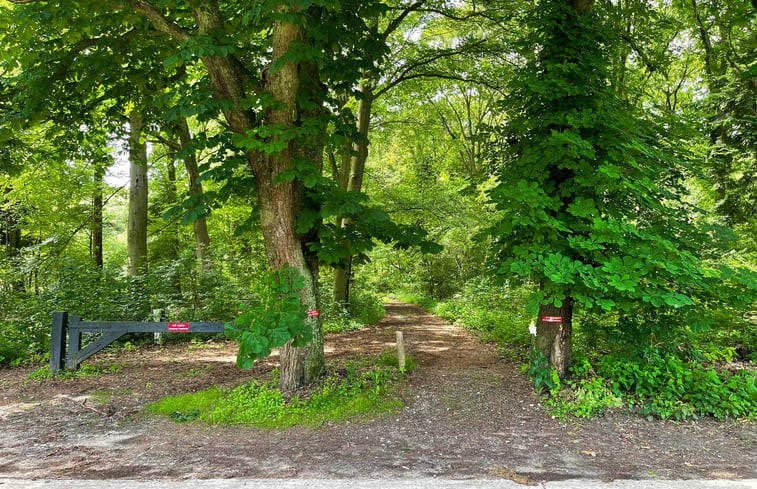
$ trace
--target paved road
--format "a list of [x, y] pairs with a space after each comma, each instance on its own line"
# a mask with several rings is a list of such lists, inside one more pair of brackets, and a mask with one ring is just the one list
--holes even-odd
[[[272, 489], [460, 489], [523, 489], [527, 487], [508, 480], [447, 480], [435, 479], [379, 480], [357, 479], [220, 479], [202, 480], [166, 481], [94, 480], [38, 480], [0, 479], [0, 489]], [[620, 480], [609, 482], [589, 480], [570, 480], [539, 483], [536, 487], [544, 489], [757, 489], [757, 479], [735, 481], [713, 480], [679, 480], [673, 481], [651, 480]]]

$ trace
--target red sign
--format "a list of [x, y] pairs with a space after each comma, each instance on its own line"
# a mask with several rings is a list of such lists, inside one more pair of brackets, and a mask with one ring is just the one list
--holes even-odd
[[542, 322], [553, 323], [562, 323], [562, 317], [556, 316], [542, 316], [541, 319]]
[[190, 324], [188, 323], [176, 322], [171, 322], [173, 323], [168, 323], [167, 327], [167, 331], [170, 332], [189, 332], [190, 330]]
[[311, 310], [309, 311], [308, 312], [308, 317], [317, 317], [320, 315], [320, 311], [318, 310]]

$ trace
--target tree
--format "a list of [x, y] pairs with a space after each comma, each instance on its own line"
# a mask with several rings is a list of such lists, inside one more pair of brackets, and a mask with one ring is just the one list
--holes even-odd
[[147, 270], [147, 229], [148, 207], [148, 157], [146, 143], [142, 140], [144, 123], [141, 115], [134, 112], [129, 115], [129, 138], [128, 142], [130, 170], [129, 172], [130, 178], [127, 245], [127, 259], [128, 263], [127, 272], [129, 276], [137, 276], [145, 274]]
[[[196, 155], [192, 148], [192, 138], [188, 123], [186, 118], [181, 118], [178, 122], [177, 127], [179, 135], [180, 145], [180, 151], [185, 154], [183, 159], [189, 180], [190, 194], [193, 198], [202, 198], [204, 194], [200, 176]], [[205, 271], [209, 264], [210, 248], [211, 244], [207, 226], [206, 218], [202, 216], [194, 220], [193, 227], [195, 239], [195, 250], [197, 258], [201, 271]]]
[[497, 272], [500, 276], [531, 281], [537, 285], [529, 310], [537, 316], [537, 349], [564, 378], [571, 363], [572, 320], [575, 307], [627, 313], [645, 308], [666, 312], [666, 320], [696, 329], [706, 328], [715, 311], [748, 297], [754, 289], [750, 274], [735, 274], [731, 269], [708, 262], [705, 244], [720, 243], [717, 229], [700, 229], [693, 222], [698, 212], [686, 203], [685, 168], [662, 130], [641, 117], [635, 108], [625, 103], [611, 85], [608, 54], [618, 38], [604, 25], [601, 8], [591, 9], [591, 3], [543, 0], [528, 19], [533, 30], [521, 53], [529, 61], [514, 82], [513, 91], [501, 108], [513, 118], [495, 134], [499, 140], [492, 153], [496, 164], [500, 165], [499, 183], [490, 195], [503, 215], [489, 231], [497, 243]]
[[[87, 88], [96, 95], [88, 103], [122, 101], [121, 93], [132, 94], [136, 109], [145, 112], [154, 93], [179, 99], [181, 109], [173, 113], [181, 117], [201, 113], [206, 117], [223, 116], [227, 139], [235, 144], [232, 153], [242, 154], [255, 185], [246, 192], [254, 196], [269, 265], [274, 271], [292, 267], [302, 276], [301, 303], [311, 313], [305, 320], [312, 341], [305, 350], [302, 339], [286, 328], [263, 338], [271, 347], [288, 336], [291, 340], [282, 350], [281, 388], [288, 391], [319, 377], [324, 369], [317, 283], [320, 262], [334, 263], [340, 253], [337, 244], [324, 242], [333, 236], [331, 227], [321, 228], [323, 220], [333, 215], [333, 206], [348, 206], [351, 211], [343, 213], [356, 222], [358, 213], [368, 211], [359, 194], [347, 197], [335, 190], [332, 182], [322, 176], [323, 149], [329, 128], [328, 93], [349, 90], [359, 79], [359, 73], [371, 68], [384, 48], [380, 38], [368, 25], [387, 8], [379, 2], [306, 2], [293, 5], [283, 2], [251, 6], [241, 2], [222, 5], [214, 0], [182, 2], [87, 2], [84, 6], [75, 1], [56, 11], [57, 31], [45, 25], [43, 30], [52, 42], [42, 46], [28, 28], [56, 7], [41, 1], [17, 0], [16, 21], [25, 27], [18, 37], [39, 49], [39, 58], [27, 55], [26, 65], [41, 68], [26, 74], [26, 112], [39, 116], [48, 113], [42, 102], [52, 95], [65, 95], [71, 88], [85, 94]], [[387, 226], [385, 214], [368, 212], [371, 229], [398, 231], [404, 228]], [[52, 57], [51, 70], [39, 60]], [[125, 66], [126, 72], [111, 69], [114, 65]]]
[[757, 112], [757, 76], [754, 66], [754, 51], [757, 46], [754, 7], [746, 2], [735, 2], [724, 0], [702, 4], [696, 0], [691, 0], [690, 9], [685, 12], [690, 25], [696, 34], [704, 66], [704, 76], [708, 93], [700, 107], [706, 117], [705, 128], [709, 136], [710, 150], [706, 158], [705, 171], [711, 186], [708, 193], [713, 196], [716, 212], [733, 225], [754, 221], [754, 216], [757, 209], [757, 128], [755, 123]]
[[[467, 2], [452, 4], [442, 1], [418, 0], [410, 4], [393, 6], [382, 19], [376, 19], [372, 28], [376, 30], [382, 43], [388, 45], [389, 53], [385, 55], [380, 51], [371, 52], [371, 67], [360, 72], [361, 80], [356, 94], [357, 113], [354, 140], [342, 148], [338, 159], [332, 147], [329, 155], [333, 174], [343, 189], [349, 192], [361, 192], [369, 151], [370, 132], [375, 104], [382, 98], [386, 98], [404, 84], [426, 80], [447, 80], [459, 83], [463, 92], [476, 91], [475, 86], [490, 86], [480, 66], [487, 64], [496, 48], [485, 39], [491, 34], [491, 18], [498, 7], [495, 3], [482, 5]], [[350, 253], [334, 270], [333, 295], [334, 304], [348, 304], [354, 253]], [[340, 215], [338, 225], [347, 229], [351, 223], [350, 219]], [[474, 148], [477, 143], [468, 140]], [[475, 155], [468, 153], [468, 160]]]

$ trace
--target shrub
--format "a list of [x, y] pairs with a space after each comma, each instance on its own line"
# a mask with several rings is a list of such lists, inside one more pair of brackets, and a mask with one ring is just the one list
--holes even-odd
[[322, 309], [324, 333], [333, 333], [349, 331], [359, 329], [377, 323], [384, 315], [384, 307], [378, 295], [373, 292], [364, 290], [353, 290], [351, 294], [349, 304], [345, 307], [324, 301]]
[[578, 358], [571, 370], [573, 377], [564, 382], [565, 389], [546, 402], [556, 415], [570, 414], [581, 417], [588, 417], [603, 413], [607, 409], [628, 405], [651, 419], [655, 418], [679, 420], [709, 416], [720, 418], [740, 418], [753, 419], [757, 417], [757, 372], [743, 370], [734, 374], [727, 371], [719, 372], [713, 368], [694, 361], [687, 361], [671, 353], [666, 353], [650, 347], [631, 357], [627, 356], [604, 355], [597, 363], [596, 372], [585, 358]]

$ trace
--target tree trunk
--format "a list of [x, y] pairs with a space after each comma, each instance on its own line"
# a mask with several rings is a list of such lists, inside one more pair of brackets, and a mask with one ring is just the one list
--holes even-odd
[[103, 208], [104, 204], [103, 193], [103, 183], [105, 172], [105, 168], [103, 164], [99, 162], [95, 162], [94, 175], [94, 185], [93, 206], [91, 228], [91, 243], [90, 250], [91, 256], [95, 264], [98, 268], [102, 269], [104, 265], [103, 254]]
[[[562, 302], [561, 306], [557, 307], [554, 303], [540, 305], [537, 321], [537, 328], [536, 349], [545, 356], [556, 370], [561, 379], [566, 377], [572, 361], [572, 324], [573, 300], [567, 296]], [[579, 15], [585, 13], [593, 7], [595, 0], [568, 0]], [[571, 177], [558, 167], [554, 167], [549, 178], [558, 188], [560, 183]], [[580, 53], [575, 53], [576, 58], [573, 62], [579, 63]], [[566, 208], [570, 204], [563, 199], [563, 204]]]
[[573, 306], [571, 298], [566, 298], [559, 308], [552, 304], [540, 305], [537, 327], [536, 347], [549, 361], [556, 370], [560, 378], [565, 378], [571, 365], [572, 355], [572, 312]]
[[[205, 217], [201, 217], [194, 221], [193, 226], [195, 241], [195, 252], [199, 267], [201, 272], [205, 272], [209, 267], [210, 239], [207, 227], [207, 222]], [[186, 170], [189, 178], [190, 190], [191, 197], [199, 197], [203, 195], [203, 189], [202, 185], [199, 181], [199, 170], [197, 160], [194, 151], [189, 151], [184, 160]], [[186, 118], [181, 118], [178, 125], [182, 151], [190, 148], [192, 143], [191, 139], [191, 135]]]
[[145, 143], [141, 142], [141, 136], [143, 125], [142, 117], [138, 114], [132, 113], [129, 118], [130, 131], [129, 142], [130, 176], [129, 207], [127, 238], [127, 275], [132, 276], [143, 275], [147, 270], [147, 226], [148, 218], [147, 214], [148, 206], [147, 171], [147, 148]]
[[334, 270], [333, 295], [333, 303], [342, 307], [346, 307], [349, 303], [350, 297], [349, 292], [350, 294], [351, 265], [352, 257], [348, 257], [347, 262], [345, 267], [335, 267]]
[[[168, 157], [166, 158], [167, 176], [166, 189], [167, 199], [170, 205], [177, 205], [178, 201], [177, 179], [176, 174], [175, 155], [169, 148]], [[169, 227], [176, 232], [169, 230], [170, 236], [169, 245], [164, 256], [169, 262], [179, 263], [180, 259], [181, 244], [180, 237], [180, 231], [177, 224], [173, 224]], [[173, 285], [176, 300], [181, 297], [182, 285], [180, 268], [175, 268], [170, 271], [170, 279]]]
[[[372, 88], [369, 81], [364, 81], [361, 86], [361, 90], [363, 97], [359, 102], [357, 126], [359, 139], [353, 146], [354, 154], [349, 162], [349, 167], [343, 170], [347, 176], [346, 181], [346, 190], [358, 192], [362, 191], [362, 185], [368, 153], [369, 142], [368, 137], [373, 102], [374, 98]], [[348, 304], [352, 257], [347, 257], [347, 267], [336, 267], [334, 271], [334, 303], [344, 305]], [[344, 227], [349, 224], [349, 219], [340, 219], [340, 226]]]
[[[319, 297], [317, 287], [318, 271], [317, 260], [306, 259], [302, 237], [296, 232], [296, 218], [301, 206], [305, 203], [304, 189], [298, 181], [273, 182], [278, 174], [292, 166], [295, 156], [316, 156], [316, 151], [323, 152], [316, 142], [309, 149], [305, 146], [307, 142], [290, 141], [284, 150], [267, 158], [267, 164], [256, 173], [261, 225], [268, 260], [273, 268], [281, 268], [287, 265], [296, 269], [304, 277], [305, 285], [300, 294], [302, 304], [310, 311], [318, 310]], [[296, 389], [320, 376], [324, 370], [323, 349], [320, 317], [313, 315], [306, 319], [313, 333], [313, 340], [308, 347], [296, 348], [290, 342], [281, 349], [280, 388], [285, 391]], [[266, 122], [288, 128], [294, 127], [300, 118], [296, 101], [300, 88], [299, 65], [288, 61], [269, 74], [267, 87], [275, 99], [283, 103], [282, 109], [270, 110]], [[273, 46], [272, 59], [274, 63], [288, 53], [292, 45], [302, 39], [301, 27], [292, 23], [275, 22], [273, 32]], [[312, 84], [318, 80], [309, 80], [304, 83]]]
[[[247, 151], [246, 158], [255, 177], [261, 228], [269, 266], [275, 270], [288, 265], [298, 270], [305, 279], [305, 286], [301, 293], [301, 301], [307, 309], [313, 311], [318, 309], [317, 266], [306, 260], [301, 236], [296, 232], [296, 217], [299, 207], [303, 203], [302, 188], [289, 181], [274, 183], [274, 177], [291, 166], [296, 151], [295, 142], [290, 142], [280, 154], [269, 155], [255, 151]], [[258, 124], [254, 113], [241, 107], [245, 96], [246, 74], [234, 57], [206, 57], [201, 58], [209, 74], [214, 97], [219, 100], [231, 101], [235, 104], [223, 113], [233, 133], [244, 136]], [[293, 348], [290, 344], [283, 347], [281, 353], [280, 388], [286, 391], [295, 389], [316, 378], [323, 372], [323, 351], [320, 318], [314, 315], [305, 320], [313, 333], [313, 342], [306, 348]], [[270, 110], [264, 114], [266, 123], [279, 124], [289, 128], [294, 127], [298, 119], [296, 100], [299, 88], [298, 64], [288, 62], [269, 72], [265, 88], [284, 105], [284, 109]], [[276, 63], [286, 55], [293, 43], [302, 39], [301, 26], [277, 20], [273, 27], [272, 63]], [[223, 32], [223, 23], [216, 1], [207, 1], [201, 7], [191, 6], [200, 35]], [[316, 78], [308, 83], [319, 83]]]

